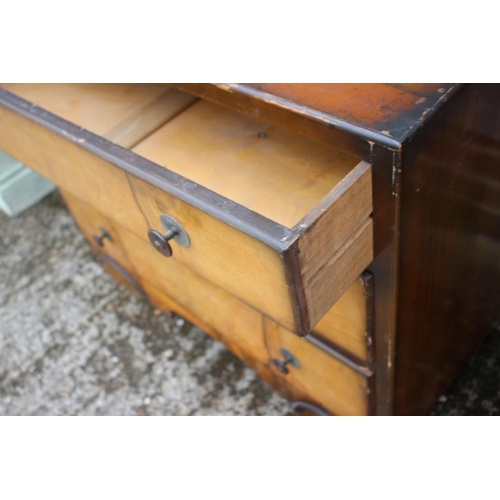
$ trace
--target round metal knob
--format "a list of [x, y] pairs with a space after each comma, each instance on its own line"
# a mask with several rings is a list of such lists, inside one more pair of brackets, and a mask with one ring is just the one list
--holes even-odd
[[182, 247], [188, 247], [190, 243], [189, 237], [181, 225], [177, 221], [167, 214], [160, 214], [160, 222], [166, 232], [163, 235], [159, 232], [155, 230], [148, 230], [148, 238], [156, 250], [166, 257], [170, 257], [172, 254], [172, 249], [169, 243], [169, 240], [173, 240]]
[[176, 233], [169, 231], [164, 235], [155, 230], [149, 230], [148, 235], [150, 241], [156, 250], [166, 257], [170, 257], [172, 254], [172, 250], [170, 245], [168, 241], [174, 237]]
[[288, 364], [296, 368], [300, 368], [300, 364], [296, 357], [288, 351], [282, 348], [279, 353], [283, 356], [283, 360], [273, 359], [272, 361], [277, 370], [285, 375], [289, 373]]
[[284, 374], [288, 374], [290, 372], [289, 371], [286, 365], [288, 364], [288, 361], [281, 361], [277, 359], [274, 359], [272, 360], [274, 365], [278, 370], [279, 371]]
[[105, 246], [104, 245], [103, 241], [104, 239], [108, 239], [113, 242], [112, 238], [108, 232], [101, 225], [99, 228], [101, 233], [102, 234], [98, 236], [93, 234], [93, 238], [96, 243], [101, 247]]

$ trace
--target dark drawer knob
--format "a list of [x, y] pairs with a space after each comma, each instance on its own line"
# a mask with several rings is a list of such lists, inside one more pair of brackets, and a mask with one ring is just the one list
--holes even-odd
[[170, 245], [168, 241], [176, 235], [171, 231], [169, 231], [163, 235], [158, 232], [159, 231], [153, 230], [148, 231], [148, 236], [150, 241], [156, 250], [166, 257], [170, 257], [172, 254], [172, 250]]
[[289, 370], [287, 365], [290, 365], [296, 368], [300, 368], [300, 364], [298, 361], [291, 353], [286, 350], [282, 348], [280, 349], [280, 353], [284, 360], [274, 359], [272, 361], [277, 370], [284, 374], [288, 374]]
[[103, 241], [104, 239], [108, 239], [113, 242], [112, 238], [108, 232], [103, 227], [99, 227], [99, 229], [101, 233], [101, 235], [93, 235], [93, 238], [96, 243], [101, 247], [104, 245]]
[[175, 219], [163, 213], [160, 217], [160, 221], [163, 227], [166, 232], [163, 234], [155, 230], [148, 230], [148, 238], [156, 250], [166, 257], [170, 257], [172, 254], [172, 249], [169, 242], [171, 239], [181, 246], [188, 247], [190, 243], [190, 241], [185, 231], [179, 223]]

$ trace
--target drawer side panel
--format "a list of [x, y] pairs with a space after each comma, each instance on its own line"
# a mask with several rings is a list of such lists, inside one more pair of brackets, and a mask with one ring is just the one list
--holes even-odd
[[294, 227], [294, 231], [300, 235], [299, 247], [300, 251], [300, 266], [303, 275], [308, 279], [314, 276], [334, 254], [338, 252], [353, 236], [367, 219], [373, 211], [372, 189], [372, 176], [371, 165], [365, 162], [361, 162], [305, 217]]
[[304, 290], [309, 306], [310, 329], [315, 326], [351, 284], [367, 267], [373, 259], [373, 220], [368, 219], [350, 243], [330, 260], [325, 265], [323, 269], [310, 279], [304, 278]]
[[297, 244], [295, 263], [300, 277], [297, 281], [304, 287], [303, 294], [305, 298], [303, 302], [307, 304], [307, 313], [303, 314], [304, 330], [310, 331], [335, 303], [351, 284], [363, 271], [373, 259], [373, 224], [370, 216], [373, 210], [372, 195], [372, 178], [371, 165], [362, 161], [345, 179], [329, 193], [315, 209], [293, 229], [300, 234]]

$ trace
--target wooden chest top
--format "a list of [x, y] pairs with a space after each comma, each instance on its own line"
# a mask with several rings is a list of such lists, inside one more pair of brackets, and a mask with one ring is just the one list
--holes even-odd
[[353, 152], [366, 156], [371, 150], [371, 144], [379, 144], [392, 149], [400, 149], [401, 144], [453, 96], [464, 88], [464, 84], [394, 84], [370, 83], [358, 84], [320, 83], [316, 84], [290, 83], [248, 84], [175, 84], [176, 87], [204, 98], [246, 113], [315, 139], [334, 144], [342, 144]]

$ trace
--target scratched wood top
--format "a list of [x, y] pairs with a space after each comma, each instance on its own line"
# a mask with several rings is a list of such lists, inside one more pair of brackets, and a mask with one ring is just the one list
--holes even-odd
[[446, 93], [453, 86], [449, 84], [243, 84], [248, 87], [294, 103], [299, 106], [313, 110], [319, 111], [327, 115], [376, 131], [393, 138], [401, 140], [417, 123]]
[[216, 102], [279, 124], [326, 142], [332, 142], [329, 137], [333, 128], [345, 134], [396, 149], [444, 104], [452, 96], [465, 86], [461, 84], [391, 84], [372, 83], [354, 84], [331, 84], [327, 83], [313, 84], [291, 83], [252, 83], [248, 84], [173, 84], [187, 91]]

